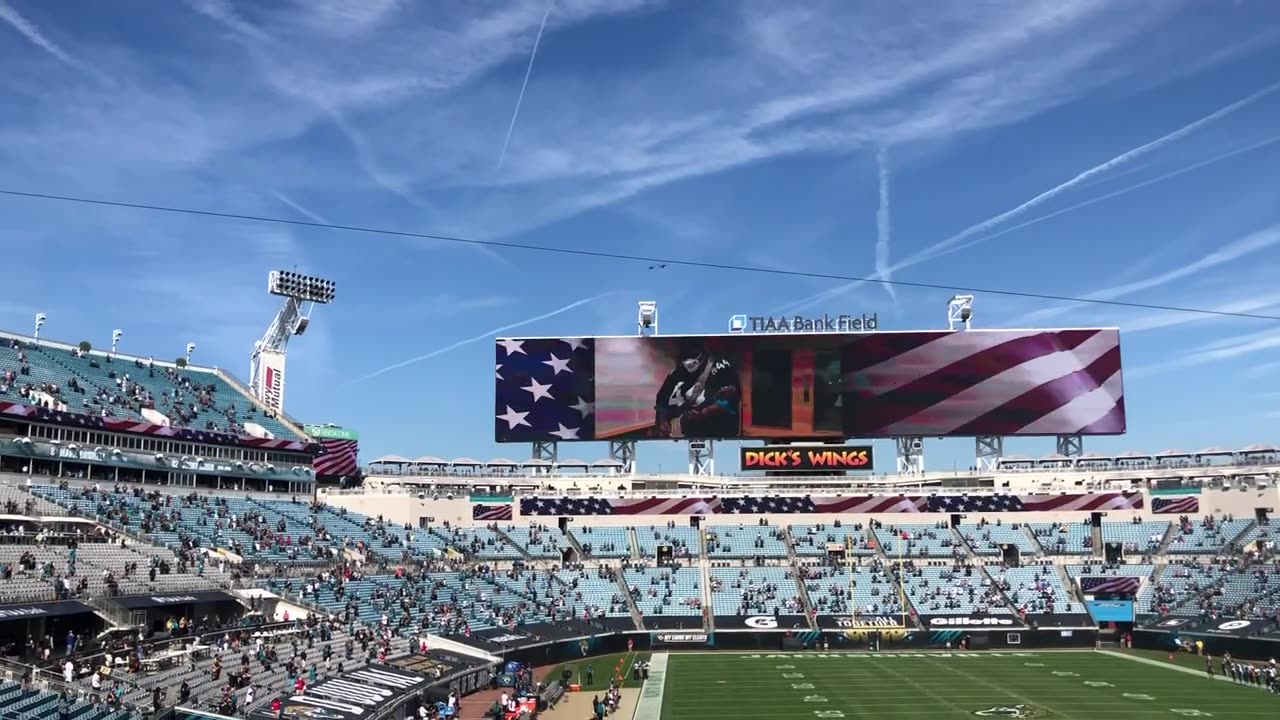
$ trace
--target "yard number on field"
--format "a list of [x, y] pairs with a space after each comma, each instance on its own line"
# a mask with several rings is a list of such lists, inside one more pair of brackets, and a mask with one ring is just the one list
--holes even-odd
[[843, 712], [838, 710], [822, 710], [813, 712], [817, 718], [844, 718], [845, 716]]
[[1201, 711], [1197, 709], [1170, 709], [1170, 712], [1184, 716], [1199, 717], [1212, 717], [1211, 713]]

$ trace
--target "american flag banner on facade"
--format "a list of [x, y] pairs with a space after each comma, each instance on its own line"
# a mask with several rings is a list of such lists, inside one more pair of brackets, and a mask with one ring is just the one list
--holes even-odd
[[1152, 514], [1173, 514], [1177, 515], [1194, 514], [1199, 513], [1199, 498], [1195, 496], [1182, 496], [1178, 497], [1152, 497]]
[[855, 336], [842, 352], [841, 369], [849, 396], [843, 401], [845, 434], [852, 437], [976, 435], [1111, 434], [1126, 430], [1119, 333], [1113, 329], [888, 333], [871, 333]]
[[513, 508], [511, 504], [492, 505], [476, 503], [472, 505], [472, 519], [482, 521], [508, 521], [513, 519]]
[[317, 440], [323, 449], [323, 453], [315, 458], [314, 465], [316, 477], [356, 476], [359, 472], [358, 459], [358, 440], [327, 438]]
[[1081, 576], [1079, 580], [1081, 592], [1092, 594], [1115, 593], [1136, 595], [1141, 586], [1142, 578], [1135, 576]]
[[943, 513], [1056, 512], [1070, 512], [1118, 510], [1137, 510], [1143, 508], [1143, 495], [1139, 492], [1045, 495], [947, 495], [931, 496], [928, 500], [928, 511]]
[[594, 383], [594, 340], [571, 339], [503, 339], [496, 342], [495, 437], [498, 442], [518, 442], [584, 440], [593, 439], [595, 432]]
[[523, 497], [520, 501], [520, 515], [539, 516], [764, 514], [873, 514], [943, 512], [999, 513], [1004, 512], [1056, 512], [1143, 509], [1142, 493], [1119, 493], [1053, 495], [909, 496], [872, 496], [828, 497], [778, 496], [608, 498], [588, 497]]

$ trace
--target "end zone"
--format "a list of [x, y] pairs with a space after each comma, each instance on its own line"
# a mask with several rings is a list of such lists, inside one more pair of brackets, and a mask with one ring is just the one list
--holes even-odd
[[665, 679], [669, 654], [664, 652], [654, 654], [650, 657], [649, 678], [644, 682], [634, 715], [634, 720], [660, 720], [665, 690]]

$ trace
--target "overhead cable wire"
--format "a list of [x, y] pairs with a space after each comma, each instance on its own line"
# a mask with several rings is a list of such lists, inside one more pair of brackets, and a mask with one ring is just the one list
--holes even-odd
[[1102, 299], [1021, 291], [855, 276], [805, 270], [765, 267], [571, 248], [516, 242], [470, 238], [337, 223], [332, 223], [132, 202], [13, 190], [0, 188], [0, 195], [12, 197], [231, 220], [303, 227], [336, 231], [428, 240], [464, 245], [642, 263], [800, 278], [871, 283], [901, 287], [1063, 302], [1257, 320], [1280, 321], [1280, 315], [1230, 311], [1152, 303]]

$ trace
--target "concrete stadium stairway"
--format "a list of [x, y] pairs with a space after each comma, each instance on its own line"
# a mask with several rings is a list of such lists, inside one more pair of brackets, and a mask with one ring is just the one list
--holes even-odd
[[797, 596], [801, 599], [807, 621], [811, 629], [818, 629], [813, 606], [808, 595], [806, 585], [799, 573], [800, 559], [795, 552], [794, 545], [789, 526], [783, 525], [782, 529], [787, 552], [787, 557], [797, 588]]
[[629, 527], [626, 532], [626, 536], [628, 541], [630, 553], [629, 557], [633, 560], [641, 560], [641, 555], [639, 549], [639, 542], [634, 527]]
[[645, 630], [642, 617], [637, 607], [631, 594], [630, 589], [627, 585], [622, 571], [620, 568], [616, 575], [616, 581], [621, 589], [631, 616], [637, 630]]
[[496, 535], [517, 551], [524, 562], [531, 565], [534, 563], [534, 559], [531, 555], [526, 547], [516, 542], [500, 527], [495, 527], [494, 532]]
[[1022, 533], [1029, 539], [1033, 547], [1036, 548], [1035, 558], [1042, 558], [1047, 554], [1043, 546], [1035, 535], [1028, 526], [1024, 523], [1021, 528]]

